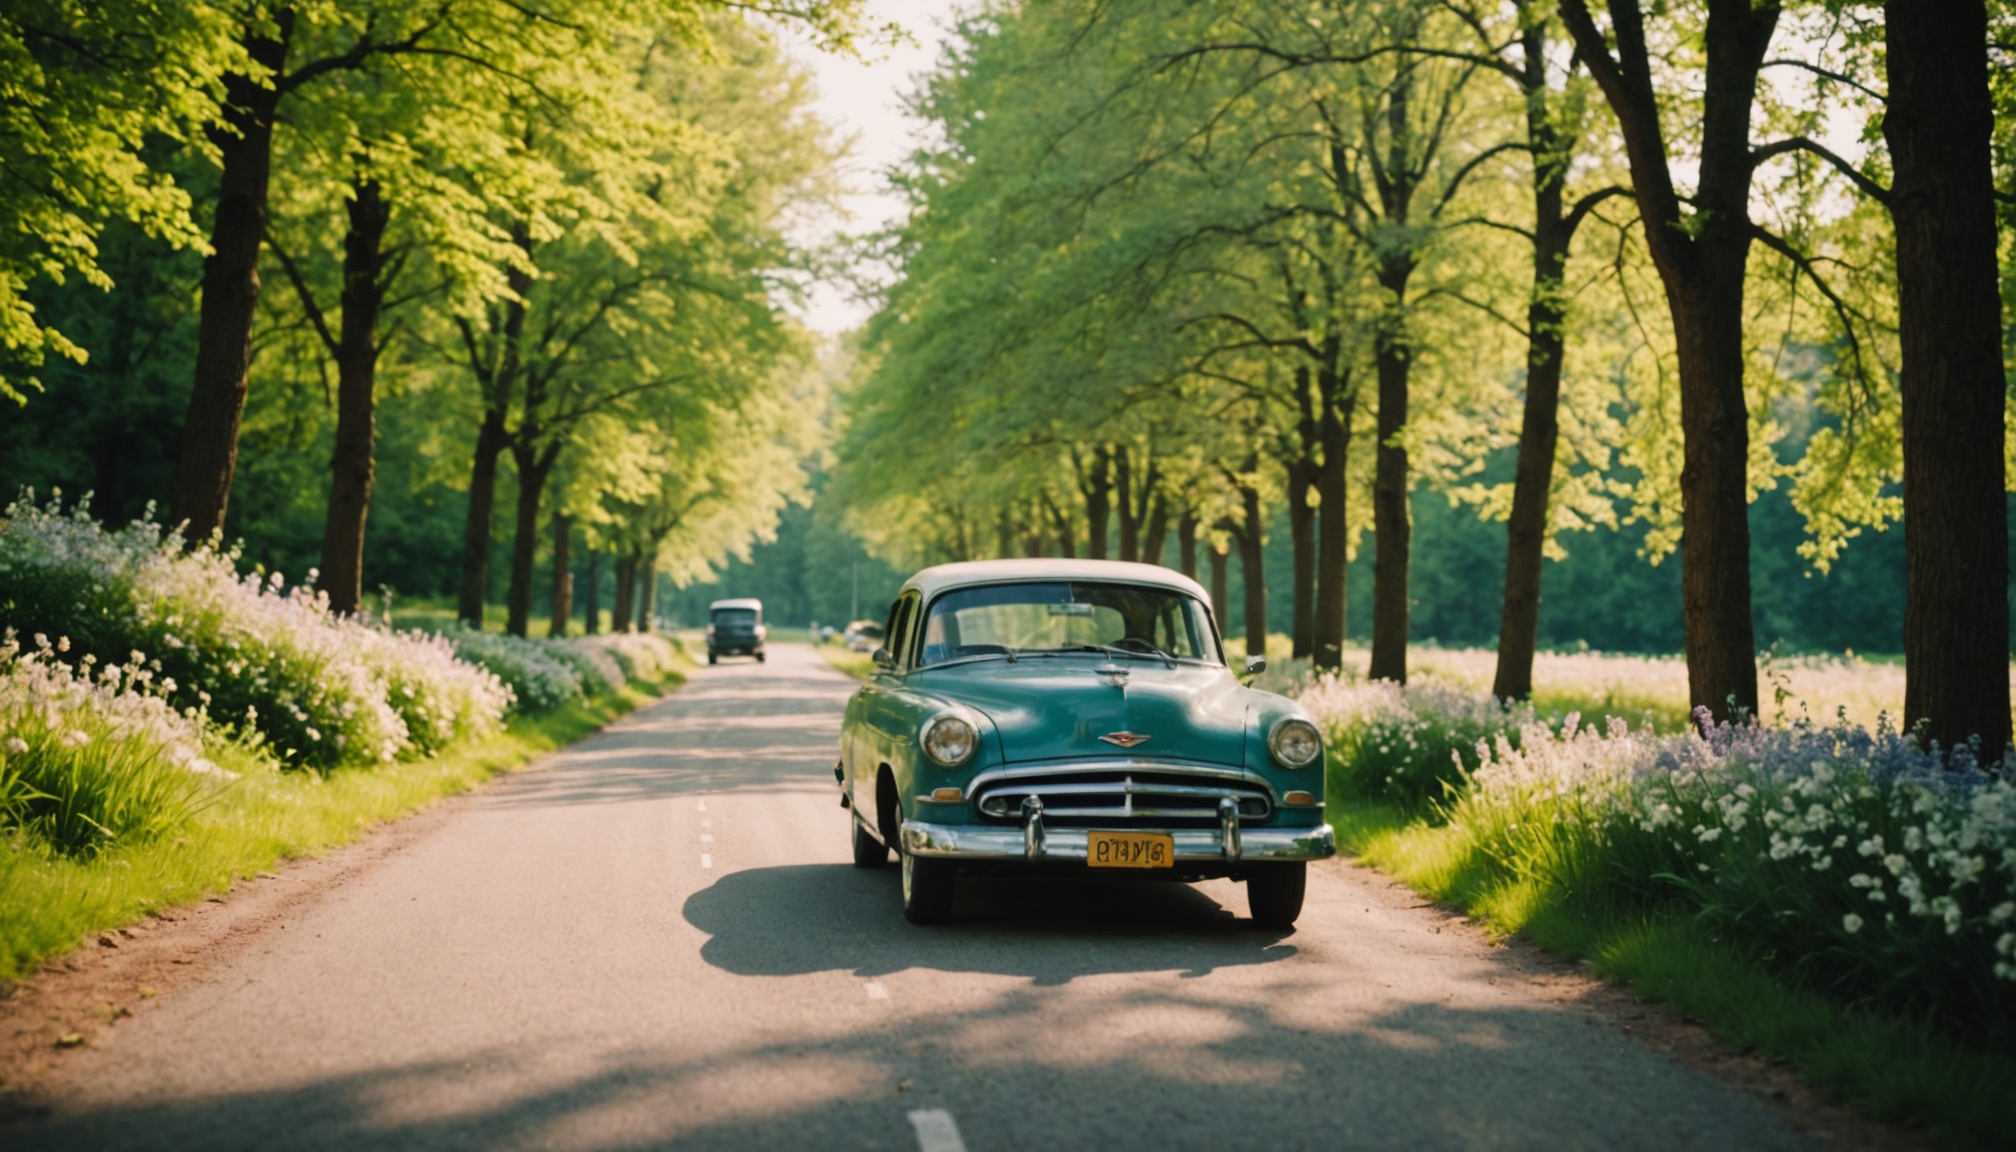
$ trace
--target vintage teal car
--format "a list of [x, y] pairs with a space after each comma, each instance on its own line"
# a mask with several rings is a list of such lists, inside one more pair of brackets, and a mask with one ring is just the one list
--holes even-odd
[[1198, 583], [1161, 566], [1101, 561], [1028, 559], [949, 564], [923, 570], [906, 582], [892, 608], [875, 673], [846, 706], [837, 775], [852, 822], [853, 860], [861, 868], [882, 867], [892, 847], [902, 860], [904, 916], [915, 923], [947, 919], [960, 870], [1109, 869], [1184, 881], [1223, 877], [1245, 881], [1252, 919], [1271, 928], [1292, 926], [1303, 905], [1307, 861], [1335, 854], [1334, 830], [1324, 821], [1324, 756], [1320, 732], [1293, 700], [1245, 686], [1227, 665], [1206, 596]]

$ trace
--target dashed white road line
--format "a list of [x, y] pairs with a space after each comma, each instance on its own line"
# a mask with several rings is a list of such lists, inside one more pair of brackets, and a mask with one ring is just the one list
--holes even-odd
[[711, 869], [713, 866], [710, 853], [702, 853], [700, 859], [702, 869]]
[[872, 1000], [886, 1000], [890, 999], [888, 989], [881, 982], [866, 982], [864, 987], [867, 997]]
[[916, 1131], [920, 1152], [965, 1152], [965, 1146], [952, 1115], [944, 1109], [923, 1109], [909, 1112], [908, 1117]]
[[705, 812], [708, 810], [705, 800], [698, 800], [696, 810], [700, 812]]
[[710, 834], [704, 833], [700, 835], [700, 841], [703, 843], [714, 843], [714, 837]]

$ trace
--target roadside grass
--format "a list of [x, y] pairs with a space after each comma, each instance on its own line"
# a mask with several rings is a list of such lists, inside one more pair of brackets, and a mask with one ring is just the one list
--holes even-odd
[[372, 827], [473, 787], [589, 735], [616, 718], [653, 701], [685, 681], [676, 670], [651, 684], [601, 692], [542, 714], [513, 716], [501, 734], [422, 759], [329, 773], [279, 772], [250, 754], [227, 758], [225, 766], [242, 773], [211, 806], [198, 813], [179, 835], [77, 858], [40, 848], [19, 832], [0, 841], [0, 981], [19, 980], [44, 960], [70, 950], [94, 934], [132, 923], [151, 912], [199, 900], [286, 858], [320, 854], [355, 839]]
[[870, 654], [850, 651], [840, 644], [819, 645], [815, 650], [832, 667], [856, 679], [865, 681], [874, 674], [874, 665]]
[[1691, 1016], [1725, 1043], [1798, 1068], [1808, 1081], [1876, 1120], [1931, 1129], [1948, 1145], [1960, 1147], [2016, 1147], [2016, 1055], [1967, 1047], [1924, 1021], [1842, 1005], [1769, 966], [1760, 957], [1717, 937], [1705, 922], [1683, 915], [1623, 911], [1534, 877], [1507, 874], [1463, 827], [1440, 824], [1388, 801], [1350, 800], [1330, 806], [1341, 847], [1423, 895], [1468, 912], [1496, 934], [1521, 934], [1557, 956], [1588, 961], [1594, 972]]

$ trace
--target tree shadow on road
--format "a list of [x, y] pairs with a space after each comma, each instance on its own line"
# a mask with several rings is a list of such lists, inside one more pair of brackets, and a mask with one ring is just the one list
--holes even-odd
[[0, 1141], [11, 1149], [355, 1149], [457, 1152], [462, 1149], [914, 1149], [906, 1113], [915, 1108], [949, 1108], [974, 1151], [1023, 1147], [1094, 1148], [1147, 1152], [1241, 1148], [1805, 1148], [1759, 1104], [1565, 1011], [1517, 1005], [1455, 1007], [1421, 1002], [1355, 1014], [1308, 1002], [1291, 979], [1235, 994], [1171, 982], [1105, 995], [1023, 987], [952, 1012], [876, 1017], [857, 1001], [832, 1008], [838, 1026], [788, 1039], [727, 1034], [702, 1043], [631, 1046], [579, 1037], [457, 1051], [450, 1057], [387, 1059], [269, 1087], [204, 1091], [58, 1114], [39, 1124], [0, 1128]]
[[738, 975], [779, 976], [838, 970], [869, 978], [914, 968], [1024, 976], [1043, 986], [1062, 985], [1079, 976], [1118, 972], [1169, 971], [1196, 978], [1221, 968], [1278, 962], [1297, 954], [1283, 932], [1258, 929], [1191, 885], [1170, 882], [1049, 875], [962, 875], [953, 923], [929, 928], [908, 924], [900, 914], [900, 880], [895, 867], [866, 871], [838, 863], [734, 871], [689, 898], [682, 909], [687, 921], [711, 937], [700, 951], [707, 963]]

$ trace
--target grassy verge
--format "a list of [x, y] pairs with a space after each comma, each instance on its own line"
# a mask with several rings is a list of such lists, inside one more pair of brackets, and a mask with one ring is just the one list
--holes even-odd
[[1461, 827], [1435, 825], [1392, 804], [1348, 800], [1331, 808], [1341, 844], [1369, 864], [1431, 898], [1462, 908], [1499, 933], [1519, 933], [1557, 955], [1588, 960], [1599, 975], [1624, 982], [1640, 995], [1692, 1015], [1727, 1044], [1796, 1066], [1809, 1081], [1877, 1120], [1931, 1128], [1954, 1147], [2016, 1147], [2016, 1057], [1971, 1049], [1915, 1020], [1846, 1007], [1767, 968], [1759, 959], [1722, 940], [1693, 917], [1626, 915], [1539, 880], [1504, 876]]
[[851, 651], [837, 644], [819, 646], [816, 650], [830, 666], [856, 679], [865, 680], [873, 675], [874, 667], [870, 654]]
[[437, 799], [464, 791], [575, 741], [677, 686], [685, 678], [676, 671], [654, 684], [602, 693], [540, 715], [514, 718], [500, 735], [420, 760], [329, 773], [249, 770], [179, 836], [115, 850], [82, 861], [31, 847], [23, 837], [0, 841], [0, 980], [20, 979], [46, 958], [69, 950], [89, 935], [135, 921], [151, 911], [197, 900], [289, 857], [318, 854], [357, 838], [372, 826], [409, 813]]

